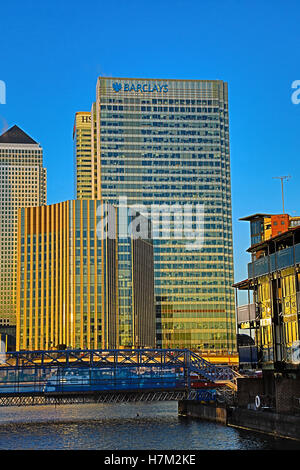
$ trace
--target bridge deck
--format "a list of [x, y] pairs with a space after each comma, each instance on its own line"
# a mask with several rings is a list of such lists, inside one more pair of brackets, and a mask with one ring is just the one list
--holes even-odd
[[188, 394], [192, 391], [196, 376], [203, 383], [209, 383], [211, 387], [222, 385], [235, 389], [235, 375], [229, 367], [219, 367], [210, 363], [189, 350], [167, 349], [138, 349], [136, 350], [78, 350], [56, 351], [24, 351], [13, 353], [8, 353], [2, 360], [0, 366], [0, 395], [3, 399], [8, 397], [41, 396], [47, 397], [51, 394], [69, 396], [73, 395], [98, 396], [102, 394], [132, 394], [181, 393]]

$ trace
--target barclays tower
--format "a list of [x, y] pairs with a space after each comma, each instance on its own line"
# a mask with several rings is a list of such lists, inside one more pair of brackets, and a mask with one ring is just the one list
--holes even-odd
[[[139, 212], [149, 211], [155, 231], [153, 238], [156, 311], [157, 346], [187, 348], [207, 353], [231, 353], [235, 351], [235, 318], [233, 288], [233, 263], [228, 98], [227, 83], [219, 80], [181, 80], [109, 78], [101, 77], [97, 80], [96, 100], [89, 112], [76, 112], [74, 131], [75, 190], [77, 199], [100, 199], [115, 205], [126, 202], [128, 207], [139, 205]], [[119, 299], [126, 306], [128, 302], [125, 289]]]

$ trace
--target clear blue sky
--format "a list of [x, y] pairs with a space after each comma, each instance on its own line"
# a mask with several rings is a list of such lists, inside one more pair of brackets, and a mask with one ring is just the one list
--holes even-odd
[[239, 1], [235, 0], [123, 0], [23, 1], [18, 0], [11, 2], [2, 2], [0, 22], [1, 46], [0, 79], [7, 83], [7, 104], [0, 106], [0, 126], [17, 124], [43, 145], [44, 161], [48, 171], [48, 202], [51, 203], [73, 198], [73, 158], [72, 131], [75, 111], [89, 110], [95, 95], [97, 75], [109, 76], [208, 79], [221, 79], [229, 82], [232, 186], [236, 281], [245, 278], [248, 256], [245, 251], [249, 244], [249, 228], [247, 222], [238, 222], [238, 218], [257, 212], [281, 212], [280, 182], [271, 177], [292, 174], [292, 178], [285, 186], [286, 210], [293, 215], [300, 214], [300, 202], [298, 194], [300, 183], [299, 137], [300, 133], [300, 106], [291, 103], [291, 83], [300, 78], [300, 26], [300, 1], [268, 0]]

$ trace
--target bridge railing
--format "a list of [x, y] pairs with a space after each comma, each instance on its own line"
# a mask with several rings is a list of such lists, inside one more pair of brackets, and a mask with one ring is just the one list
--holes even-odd
[[0, 369], [0, 394], [27, 393], [76, 392], [80, 392], [146, 390], [151, 389], [184, 390], [187, 386], [186, 379], [183, 367], [170, 367], [166, 368], [154, 366], [140, 367], [131, 365], [127, 367], [122, 366], [112, 367], [70, 367], [20, 368], [4, 368]]
[[188, 361], [189, 367], [192, 371], [197, 372], [208, 380], [213, 382], [227, 380], [235, 380], [235, 375], [233, 371], [230, 367], [226, 366], [219, 366], [215, 364], [211, 363], [200, 356], [194, 352], [188, 351]]
[[63, 366], [82, 365], [87, 365], [96, 366], [118, 364], [130, 364], [141, 365], [154, 364], [165, 365], [170, 364], [187, 366], [189, 358], [189, 351], [184, 349], [183, 350], [177, 349], [116, 349], [110, 350], [106, 349], [96, 350], [85, 350], [78, 349], [74, 350], [25, 351], [7, 352], [0, 362], [0, 367], [23, 367], [51, 365]]
[[167, 349], [163, 350], [157, 349], [133, 349], [128, 350], [73, 350], [53, 351], [20, 351], [7, 354], [0, 366], [0, 394], [16, 393], [85, 392], [112, 390], [116, 390], [177, 389], [183, 390], [188, 387], [187, 377], [188, 373], [188, 355], [186, 350]]
[[183, 367], [174, 367], [164, 368], [151, 365], [146, 367], [130, 366], [126, 367], [122, 366], [114, 367], [87, 367], [25, 368], [21, 369], [13, 368], [2, 368], [0, 371], [0, 393], [4, 394], [17, 393], [31, 393], [72, 392], [120, 391], [131, 390], [178, 389], [182, 390], [187, 388], [186, 376]]
[[221, 381], [234, 381], [233, 371], [228, 367], [220, 367], [207, 361], [200, 356], [186, 349], [148, 349], [108, 350], [82, 350], [47, 351], [21, 351], [8, 353], [0, 365], [0, 393], [30, 393], [75, 391], [91, 392], [89, 391], [147, 389], [191, 389], [191, 372], [196, 373], [199, 377], [214, 383]]

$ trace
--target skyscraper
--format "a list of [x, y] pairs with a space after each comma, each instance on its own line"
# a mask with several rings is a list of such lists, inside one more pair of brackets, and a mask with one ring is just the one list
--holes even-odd
[[[154, 259], [157, 326], [157, 345], [183, 347], [217, 352], [235, 350], [235, 320], [233, 288], [233, 266], [228, 102], [227, 83], [221, 81], [106, 78], [100, 77], [97, 83], [96, 100], [91, 109], [91, 120], [88, 126], [85, 116], [90, 113], [76, 113], [74, 140], [77, 197], [88, 195], [117, 205], [120, 197], [126, 197], [129, 205], [142, 203], [148, 207], [160, 205], [172, 206], [176, 203], [182, 210], [188, 207], [192, 221], [189, 232], [201, 231], [202, 245], [189, 247], [184, 237], [169, 235], [162, 222], [159, 232], [160, 236], [154, 239]], [[204, 225], [198, 225], [195, 214], [200, 205], [204, 211]], [[170, 225], [175, 228], [175, 216]]]
[[[153, 246], [150, 240], [103, 236], [102, 222], [105, 218], [105, 205], [99, 200], [74, 200], [46, 206], [19, 209], [17, 303], [18, 307], [17, 324], [17, 350], [33, 350], [64, 346], [85, 349], [135, 347], [140, 346], [155, 347], [155, 324], [153, 268]], [[113, 232], [117, 235], [119, 225], [118, 209], [111, 207], [111, 217], [109, 222], [115, 226]]]
[[91, 157], [92, 148], [91, 137], [91, 112], [80, 112], [76, 114], [73, 136], [74, 142], [74, 163], [75, 193], [75, 197], [79, 199], [88, 199], [92, 198], [92, 193], [91, 180], [92, 176]]
[[16, 325], [16, 286], [17, 250], [18, 208], [23, 207], [42, 205], [46, 203], [46, 171], [43, 167], [43, 151], [40, 145], [17, 126], [14, 126], [0, 136], [0, 325]]

